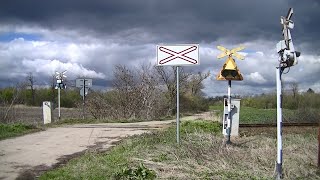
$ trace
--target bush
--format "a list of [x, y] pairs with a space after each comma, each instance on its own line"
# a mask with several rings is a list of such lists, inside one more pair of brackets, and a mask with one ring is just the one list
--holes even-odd
[[133, 167], [125, 167], [120, 171], [116, 173], [115, 173], [114, 177], [115, 179], [124, 180], [152, 180], [156, 178], [156, 174], [154, 171], [147, 168], [146, 168], [141, 162], [137, 168]]

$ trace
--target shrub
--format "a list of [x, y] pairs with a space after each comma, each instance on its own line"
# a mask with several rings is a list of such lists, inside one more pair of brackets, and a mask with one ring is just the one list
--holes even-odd
[[115, 179], [124, 180], [152, 180], [156, 178], [156, 174], [154, 171], [147, 168], [141, 163], [140, 163], [138, 167], [125, 167], [120, 171], [115, 173], [114, 177]]

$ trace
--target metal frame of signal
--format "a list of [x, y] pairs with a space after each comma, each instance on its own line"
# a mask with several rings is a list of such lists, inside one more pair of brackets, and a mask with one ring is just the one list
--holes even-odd
[[[277, 174], [276, 175], [276, 179], [283, 179], [282, 166], [283, 157], [282, 144], [282, 96], [282, 75], [286, 73], [283, 73], [286, 68], [289, 68], [297, 63], [296, 58], [300, 56], [300, 52], [295, 51], [294, 48], [291, 35], [290, 29], [293, 29], [294, 25], [292, 20], [291, 19], [291, 18], [293, 14], [293, 10], [294, 9], [290, 8], [286, 17], [281, 17], [281, 24], [283, 24], [283, 32], [284, 40], [281, 40], [277, 45], [277, 51], [279, 55], [279, 65], [276, 69], [276, 75], [277, 97], [277, 153], [276, 170]], [[286, 72], [288, 73], [290, 69]]]
[[[227, 123], [227, 127], [226, 131], [227, 135], [227, 139], [226, 144], [230, 144], [232, 143], [231, 140], [232, 120], [231, 111], [231, 81], [233, 80], [228, 80], [228, 110]], [[233, 60], [235, 63], [235, 59], [232, 58], [233, 55], [237, 57], [238, 59], [242, 60], [245, 58], [236, 52], [244, 49], [244, 46], [240, 46], [236, 48], [229, 50], [222, 46], [217, 46], [218, 49], [224, 52], [217, 56], [218, 60], [219, 59], [224, 57], [227, 56]]]
[[68, 71], [66, 70], [60, 73], [56, 71], [55, 74], [56, 74], [56, 78], [57, 80], [61, 80], [61, 83], [59, 83], [58, 88], [58, 118], [60, 121], [61, 117], [60, 102], [60, 88], [61, 90], [60, 84], [62, 83], [63, 79], [64, 78], [68, 77], [64, 74]]
[[228, 80], [228, 115], [227, 119], [228, 117], [227, 122], [227, 139], [226, 144], [231, 144], [231, 134], [232, 124], [231, 109], [231, 80]]

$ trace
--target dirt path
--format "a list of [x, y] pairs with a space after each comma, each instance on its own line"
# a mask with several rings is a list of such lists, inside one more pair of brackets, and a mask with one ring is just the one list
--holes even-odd
[[[28, 176], [34, 176], [39, 172], [44, 171], [64, 162], [65, 161], [80, 154], [89, 148], [93, 148], [97, 150], [106, 150], [124, 137], [149, 132], [152, 130], [166, 127], [176, 120], [170, 120], [168, 121], [156, 121], [133, 123], [118, 123], [96, 124], [73, 125], [56, 128], [51, 128], [45, 131], [40, 132], [6, 140], [0, 141], [0, 180], [5, 179], [15, 179], [20, 176], [22, 180]], [[206, 113], [181, 118], [182, 121], [187, 120], [206, 119], [210, 118], [210, 114]]]

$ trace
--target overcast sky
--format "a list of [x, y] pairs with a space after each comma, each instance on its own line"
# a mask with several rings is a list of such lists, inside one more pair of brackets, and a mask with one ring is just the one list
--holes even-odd
[[275, 48], [278, 41], [282, 39], [280, 16], [286, 16], [289, 7], [293, 7], [294, 13], [292, 18], [296, 27], [291, 31], [296, 50], [301, 52], [298, 65], [292, 67], [289, 73], [283, 76], [284, 82], [287, 86], [295, 82], [299, 84], [300, 91], [306, 91], [309, 87], [320, 93], [320, 26], [319, 22], [320, 14], [320, 8], [319, 1], [313, 0], [304, 1], [294, 0], [270, 0], [266, 1], [248, 0], [227, 0], [223, 1], [203, 0], [62, 0], [47, 1], [40, 0], [2, 0], [0, 8], [0, 87], [13, 86], [19, 81], [23, 81], [29, 72], [33, 72], [38, 85], [50, 84], [50, 76], [56, 71], [68, 70], [67, 75], [70, 80], [80, 76], [94, 78], [94, 84], [109, 87], [112, 80], [113, 65], [118, 64], [132, 65], [142, 63], [156, 63], [156, 44], [193, 43], [200, 44], [200, 66], [187, 67], [187, 71], [202, 72], [210, 70], [212, 76], [204, 82], [206, 96], [213, 96], [226, 94], [227, 82], [215, 80], [215, 76], [221, 68], [224, 61], [216, 58], [220, 51], [215, 46], [221, 45], [231, 49], [241, 44], [246, 45], [243, 53], [247, 58], [243, 61], [236, 61], [244, 78], [243, 82], [233, 82], [232, 94], [246, 95], [266, 93], [275, 91], [275, 70], [278, 60], [278, 56]]

